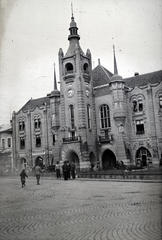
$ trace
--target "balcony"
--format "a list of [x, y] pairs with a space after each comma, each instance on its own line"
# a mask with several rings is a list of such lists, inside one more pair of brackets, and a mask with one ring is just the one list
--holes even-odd
[[63, 143], [67, 143], [76, 142], [80, 142], [81, 141], [81, 137], [80, 136], [77, 136], [73, 137], [63, 138]]
[[98, 139], [99, 143], [112, 143], [113, 139], [113, 136], [111, 135], [107, 135], [109, 136], [99, 136]]

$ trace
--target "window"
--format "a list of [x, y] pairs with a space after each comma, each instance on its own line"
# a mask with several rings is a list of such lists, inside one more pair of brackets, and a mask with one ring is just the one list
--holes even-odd
[[25, 147], [25, 139], [26, 138], [22, 137], [20, 139], [20, 149], [24, 149]]
[[23, 120], [19, 120], [19, 131], [24, 131], [25, 129], [25, 121]]
[[137, 100], [133, 100], [133, 111], [135, 112], [139, 111], [143, 111], [143, 102], [141, 98], [140, 99], [139, 98], [137, 102]]
[[10, 149], [11, 145], [11, 138], [8, 138], [8, 146]]
[[100, 126], [102, 129], [109, 128], [111, 127], [110, 120], [109, 106], [105, 104], [103, 104], [100, 108]]
[[146, 133], [144, 131], [144, 124], [143, 120], [137, 120], [136, 123], [136, 134], [138, 135]]
[[41, 136], [40, 135], [36, 135], [36, 147], [41, 147]]
[[37, 129], [41, 127], [41, 122], [40, 118], [35, 118], [34, 121], [34, 128]]
[[90, 105], [87, 105], [87, 112], [88, 124], [88, 128], [91, 129], [91, 112]]
[[160, 95], [159, 98], [159, 105], [161, 109], [162, 107], [162, 95]]
[[55, 145], [56, 139], [55, 138], [55, 134], [53, 134], [53, 145]]
[[5, 139], [2, 139], [2, 150], [6, 149], [5, 148]]
[[88, 66], [88, 64], [86, 62], [83, 66], [84, 71], [85, 73], [89, 73]]
[[74, 129], [74, 125], [75, 127], [74, 122], [74, 106], [72, 105], [69, 106], [70, 114], [70, 128], [73, 129]]
[[65, 71], [66, 75], [68, 73], [73, 73], [73, 65], [71, 63], [67, 63], [65, 66]]

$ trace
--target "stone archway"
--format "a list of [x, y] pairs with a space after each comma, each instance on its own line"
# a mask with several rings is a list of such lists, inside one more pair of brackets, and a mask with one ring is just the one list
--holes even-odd
[[43, 163], [43, 158], [39, 156], [35, 159], [35, 166], [39, 165], [41, 168], [44, 166]]
[[152, 157], [150, 151], [144, 147], [141, 147], [137, 150], [136, 155], [136, 165], [140, 165], [142, 167], [147, 167], [149, 163], [152, 163]]
[[76, 167], [76, 174], [80, 172], [80, 163], [79, 158], [77, 154], [78, 153], [76, 153], [72, 150], [68, 150], [70, 151], [66, 152], [66, 159], [65, 157], [66, 161], [69, 161], [69, 163], [74, 162]]
[[102, 169], [105, 170], [112, 169], [116, 167], [116, 159], [115, 155], [111, 150], [107, 149], [108, 150], [105, 150], [102, 156]]

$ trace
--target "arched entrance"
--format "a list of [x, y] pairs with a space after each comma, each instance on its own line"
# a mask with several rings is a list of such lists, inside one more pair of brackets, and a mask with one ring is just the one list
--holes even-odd
[[43, 162], [43, 158], [39, 156], [38, 156], [35, 161], [35, 166], [39, 165], [42, 169], [44, 166]]
[[112, 169], [116, 167], [116, 159], [115, 155], [112, 151], [107, 149], [103, 154], [102, 159], [102, 169], [105, 170]]
[[79, 173], [80, 169], [80, 164], [78, 155], [73, 151], [71, 150], [67, 153], [66, 157], [66, 161], [69, 161], [69, 163], [74, 162], [76, 167], [76, 173]]
[[148, 149], [144, 148], [146, 147], [142, 147], [138, 149], [136, 153], [136, 162], [137, 166], [139, 163], [141, 167], [147, 167], [148, 163], [152, 163], [152, 159], [151, 154]]

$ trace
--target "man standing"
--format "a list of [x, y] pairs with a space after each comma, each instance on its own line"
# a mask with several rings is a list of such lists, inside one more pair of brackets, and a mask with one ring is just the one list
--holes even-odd
[[37, 185], [41, 184], [39, 183], [40, 179], [41, 172], [43, 176], [43, 171], [41, 169], [39, 165], [38, 164], [35, 168], [35, 173], [37, 181]]

